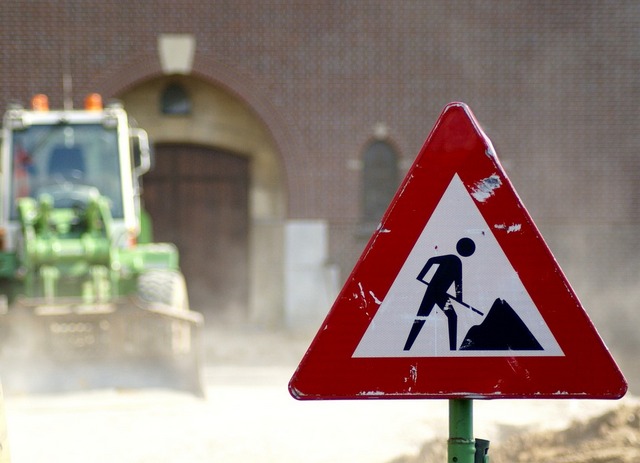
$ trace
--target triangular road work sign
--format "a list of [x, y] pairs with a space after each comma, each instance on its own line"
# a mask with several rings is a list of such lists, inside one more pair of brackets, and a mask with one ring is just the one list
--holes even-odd
[[489, 141], [466, 105], [456, 102], [446, 107], [414, 163], [289, 384], [290, 394], [299, 399], [382, 398], [620, 398], [626, 393], [626, 382], [508, 179]]

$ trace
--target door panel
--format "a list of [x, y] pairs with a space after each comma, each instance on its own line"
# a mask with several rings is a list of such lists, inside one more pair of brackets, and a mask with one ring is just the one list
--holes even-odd
[[153, 220], [155, 242], [173, 242], [180, 250], [181, 266], [186, 278], [192, 308], [210, 314], [246, 313], [248, 298], [248, 199], [249, 171], [247, 158], [215, 149], [194, 145], [163, 144], [155, 146], [155, 168], [144, 177], [144, 203]]

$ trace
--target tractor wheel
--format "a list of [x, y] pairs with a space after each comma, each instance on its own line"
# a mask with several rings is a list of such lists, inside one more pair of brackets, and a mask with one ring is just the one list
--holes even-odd
[[181, 272], [175, 270], [159, 269], [155, 269], [144, 272], [138, 277], [138, 295], [140, 299], [147, 303], [161, 303], [169, 306], [177, 310], [182, 310], [189, 311], [189, 306], [188, 297], [184, 277]]

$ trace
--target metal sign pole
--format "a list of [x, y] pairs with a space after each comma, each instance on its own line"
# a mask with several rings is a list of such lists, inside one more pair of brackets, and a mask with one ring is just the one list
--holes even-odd
[[468, 399], [451, 399], [449, 402], [449, 435], [447, 451], [448, 456], [447, 463], [474, 463], [476, 451], [475, 444], [475, 440], [473, 436], [473, 407], [472, 400]]

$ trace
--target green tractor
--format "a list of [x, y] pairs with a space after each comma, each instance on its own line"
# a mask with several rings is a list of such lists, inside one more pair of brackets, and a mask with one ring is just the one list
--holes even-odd
[[190, 310], [185, 281], [180, 271], [177, 248], [169, 243], [153, 243], [149, 217], [142, 210], [140, 178], [151, 166], [151, 156], [146, 131], [131, 126], [125, 111], [119, 103], [102, 107], [100, 95], [91, 94], [82, 110], [49, 111], [46, 96], [38, 94], [32, 101], [32, 110], [11, 106], [4, 115], [0, 161], [0, 372], [5, 393], [51, 392], [101, 388], [169, 388], [189, 391], [201, 396], [199, 337], [202, 315]]

